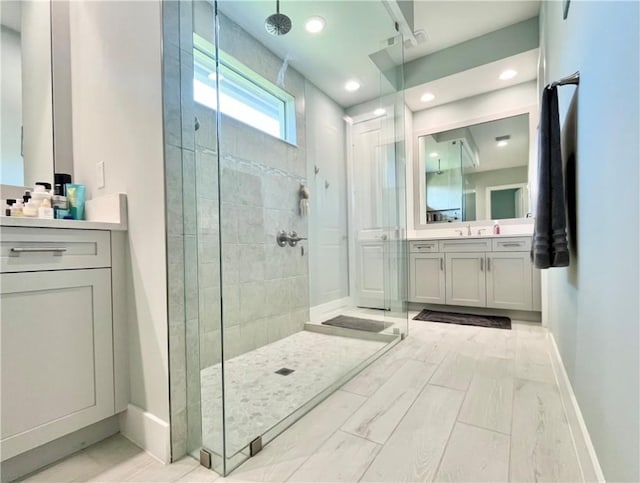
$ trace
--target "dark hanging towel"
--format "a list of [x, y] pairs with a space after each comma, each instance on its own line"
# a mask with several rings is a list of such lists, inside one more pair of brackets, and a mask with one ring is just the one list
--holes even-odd
[[557, 86], [548, 87], [544, 89], [542, 101], [539, 140], [539, 163], [537, 209], [531, 255], [535, 267], [541, 269], [553, 267], [564, 267], [569, 265], [569, 253], [567, 241], [563, 173], [561, 146], [561, 136], [559, 120]]

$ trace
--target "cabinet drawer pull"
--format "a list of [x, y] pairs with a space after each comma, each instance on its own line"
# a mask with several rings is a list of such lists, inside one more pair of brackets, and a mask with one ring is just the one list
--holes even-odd
[[492, 270], [490, 268], [490, 264], [491, 258], [487, 257], [487, 271], [488, 271]]
[[64, 247], [12, 247], [10, 250], [12, 256], [18, 256], [22, 253], [51, 253], [56, 256], [61, 256], [68, 249]]
[[514, 243], [503, 243], [502, 246], [507, 247], [518, 247], [523, 246], [523, 243], [521, 242], [518, 242]]
[[483, 264], [484, 258], [480, 258], [480, 271], [483, 271]]
[[444, 260], [441, 256], [440, 261], [440, 267], [441, 271], [444, 271]]

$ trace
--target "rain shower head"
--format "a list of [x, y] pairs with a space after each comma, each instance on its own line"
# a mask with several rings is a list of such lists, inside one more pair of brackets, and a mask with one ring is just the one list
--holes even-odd
[[278, 36], [287, 34], [291, 30], [292, 26], [291, 19], [287, 16], [280, 13], [279, 8], [279, 0], [276, 0], [276, 13], [271, 15], [265, 19], [265, 28], [268, 33], [272, 35]]

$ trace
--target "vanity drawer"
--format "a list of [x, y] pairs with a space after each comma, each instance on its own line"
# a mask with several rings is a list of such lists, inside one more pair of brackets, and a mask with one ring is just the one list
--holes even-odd
[[437, 253], [439, 250], [439, 245], [438, 240], [434, 240], [430, 241], [410, 241], [410, 253]]
[[491, 251], [491, 239], [452, 239], [450, 240], [440, 240], [440, 252], [484, 252]]
[[521, 252], [529, 252], [531, 249], [531, 238], [527, 237], [519, 237], [515, 238], [495, 238], [492, 240], [493, 244], [493, 251], [498, 252], [512, 251]]
[[0, 273], [60, 270], [111, 267], [110, 235], [109, 231], [39, 228], [3, 227], [0, 243]]

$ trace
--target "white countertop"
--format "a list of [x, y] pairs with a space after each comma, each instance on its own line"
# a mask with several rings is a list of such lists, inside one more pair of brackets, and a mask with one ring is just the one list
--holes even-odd
[[450, 236], [438, 236], [424, 237], [426, 236], [408, 238], [409, 241], [420, 241], [441, 240], [456, 239], [460, 240], [473, 239], [501, 238], [527, 237], [531, 237], [533, 235], [530, 233], [524, 233], [520, 234], [495, 234], [462, 236], [458, 235]]
[[14, 217], [0, 216], [0, 226], [25, 227], [53, 228], [70, 229], [101, 230], [106, 230], [123, 231], [127, 229], [127, 225], [122, 223], [74, 220], [52, 219], [44, 219], [28, 217]]

